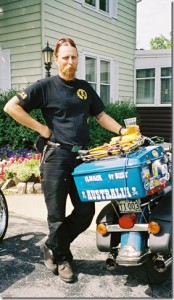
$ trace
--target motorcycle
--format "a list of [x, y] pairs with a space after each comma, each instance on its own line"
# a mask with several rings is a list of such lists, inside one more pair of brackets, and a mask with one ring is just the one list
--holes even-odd
[[6, 199], [1, 189], [0, 190], [0, 241], [1, 243], [6, 233], [8, 225], [8, 208]]
[[155, 144], [154, 139], [141, 136], [136, 139], [132, 144], [120, 149], [120, 142], [117, 138], [118, 143], [105, 144], [101, 147], [94, 148], [90, 151], [79, 151], [79, 159], [83, 160], [82, 164], [75, 168], [73, 173], [74, 179], [81, 201], [87, 202], [94, 201], [109, 201], [100, 212], [96, 220], [96, 235], [97, 247], [99, 251], [108, 253], [106, 260], [106, 269], [112, 270], [119, 266], [137, 266], [141, 265], [145, 267], [149, 281], [154, 284], [158, 284], [166, 280], [171, 272], [172, 258], [172, 197], [171, 170], [172, 162], [170, 145], [166, 143], [159, 144]]

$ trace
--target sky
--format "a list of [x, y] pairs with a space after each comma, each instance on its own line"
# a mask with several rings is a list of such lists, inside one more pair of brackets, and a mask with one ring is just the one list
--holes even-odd
[[171, 6], [174, 1], [170, 0], [142, 0], [141, 2], [137, 3], [137, 43], [136, 48], [139, 49], [141, 48], [145, 50], [149, 50], [150, 48], [150, 41], [151, 39], [161, 35], [161, 34], [167, 38], [168, 39], [170, 39], [170, 33], [172, 29]]

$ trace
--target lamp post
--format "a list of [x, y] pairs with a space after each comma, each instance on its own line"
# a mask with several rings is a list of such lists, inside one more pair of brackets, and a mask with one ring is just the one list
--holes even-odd
[[50, 77], [50, 71], [52, 63], [52, 59], [54, 50], [50, 47], [48, 42], [47, 40], [47, 45], [42, 51], [44, 54], [44, 62], [46, 71], [45, 76], [46, 77]]

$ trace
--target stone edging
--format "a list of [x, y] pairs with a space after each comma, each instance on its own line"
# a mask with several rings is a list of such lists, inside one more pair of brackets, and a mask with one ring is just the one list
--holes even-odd
[[41, 183], [29, 182], [20, 182], [16, 185], [15, 181], [11, 179], [9, 179], [2, 185], [1, 190], [4, 191], [9, 194], [39, 194], [43, 193], [41, 186]]

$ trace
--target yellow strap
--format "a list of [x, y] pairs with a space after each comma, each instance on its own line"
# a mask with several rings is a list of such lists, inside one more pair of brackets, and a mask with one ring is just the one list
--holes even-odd
[[110, 142], [111, 143], [105, 143], [102, 145], [91, 149], [90, 148], [88, 157], [100, 158], [112, 155], [120, 155], [121, 150], [122, 151], [124, 152], [133, 150], [144, 143], [144, 140], [141, 134], [129, 134], [131, 135], [127, 135], [120, 137], [113, 137]]

